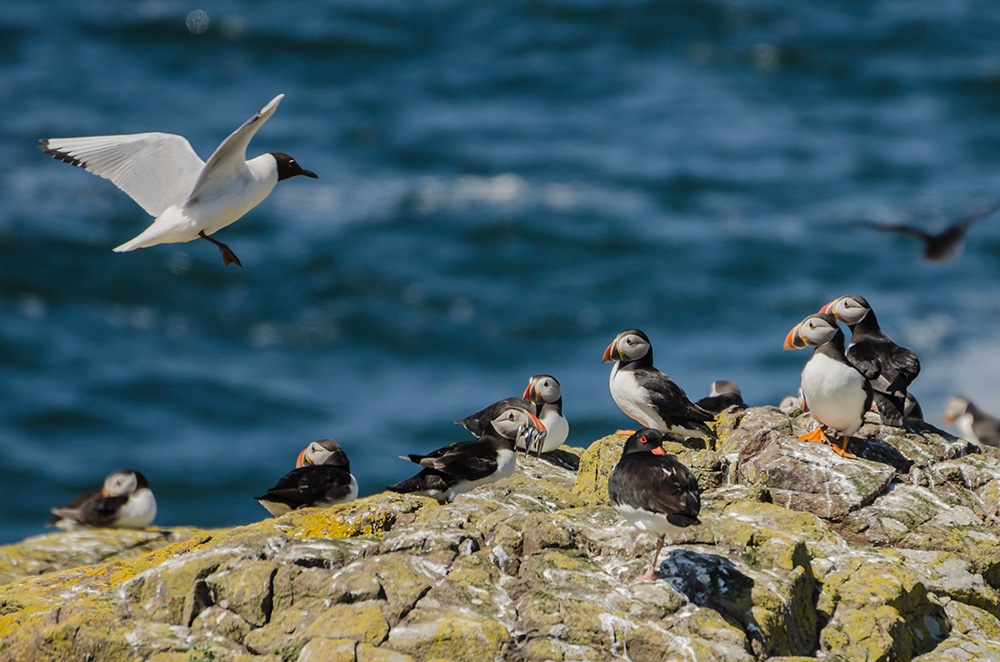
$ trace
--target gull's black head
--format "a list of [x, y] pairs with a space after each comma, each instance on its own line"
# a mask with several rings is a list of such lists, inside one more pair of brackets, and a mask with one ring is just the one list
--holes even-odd
[[312, 178], [319, 178], [314, 172], [302, 168], [294, 158], [284, 153], [271, 152], [277, 163], [278, 180], [281, 181], [299, 175], [303, 175]]

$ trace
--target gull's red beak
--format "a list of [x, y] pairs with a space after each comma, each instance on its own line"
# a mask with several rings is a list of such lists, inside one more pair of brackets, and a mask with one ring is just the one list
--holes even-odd
[[662, 446], [657, 446], [651, 450], [652, 453], [656, 455], [666, 455], [666, 451], [664, 450]]

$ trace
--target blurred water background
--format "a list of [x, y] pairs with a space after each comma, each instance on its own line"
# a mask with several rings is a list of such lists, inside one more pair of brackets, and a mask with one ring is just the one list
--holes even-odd
[[[128, 466], [144, 471], [159, 499], [158, 525], [234, 526], [267, 516], [252, 497], [274, 484], [310, 440], [333, 436], [346, 448], [364, 495], [414, 473], [399, 453], [425, 451], [468, 437], [451, 421], [524, 388], [530, 375], [546, 372], [561, 380], [574, 446], [630, 424], [608, 395], [603, 349], [622, 328], [642, 327], [652, 338], [658, 365], [697, 399], [714, 379], [734, 379], [751, 405], [772, 404], [796, 390], [807, 352], [781, 352], [784, 335], [799, 320], [836, 296], [856, 291], [868, 297], [889, 335], [920, 354], [924, 371], [912, 387], [930, 422], [943, 426], [944, 401], [957, 392], [1000, 414], [1000, 215], [973, 227], [963, 255], [946, 264], [920, 262], [918, 241], [857, 227], [859, 219], [911, 222], [934, 230], [1000, 200], [1000, 4], [983, 0], [657, 1], [570, 0], [286, 3], [274, 0], [196, 4], [171, 0], [14, 0], [0, 16], [0, 543], [42, 533], [50, 508], [100, 484], [107, 472]], [[110, 250], [143, 230], [150, 218], [112, 184], [38, 153], [38, 138], [155, 131], [184, 134], [202, 157], [278, 92], [287, 96], [248, 152], [287, 151], [321, 178], [284, 181], [266, 202], [218, 235], [241, 257], [245, 268], [223, 267], [217, 249], [206, 242], [166, 245], [119, 255]]]

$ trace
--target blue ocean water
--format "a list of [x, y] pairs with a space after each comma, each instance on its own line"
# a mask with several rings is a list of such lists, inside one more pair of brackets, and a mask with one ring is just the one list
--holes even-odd
[[[840, 294], [860, 292], [872, 302], [887, 333], [919, 353], [924, 371], [912, 388], [931, 422], [942, 426], [944, 401], [957, 392], [1000, 414], [1000, 215], [973, 227], [963, 255], [946, 264], [921, 263], [916, 240], [856, 227], [860, 219], [909, 222], [935, 229], [1000, 199], [1000, 5], [979, 0], [888, 0], [805, 3], [725, 1], [328, 2], [224, 1], [202, 6], [170, 0], [50, 2], [8, 2], [0, 14], [0, 511], [0, 544], [44, 532], [49, 508], [98, 485], [111, 470], [130, 466], [145, 472], [160, 502], [157, 524], [219, 526], [252, 522], [268, 515], [253, 499], [282, 476], [308, 441], [333, 436], [347, 450], [364, 495], [414, 473], [397, 454], [426, 451], [467, 437], [452, 421], [524, 388], [529, 376], [547, 371], [562, 382], [572, 444], [582, 445], [630, 422], [611, 401], [601, 355], [618, 330], [639, 326], [651, 336], [659, 366], [697, 399], [715, 379], [734, 379], [750, 404], [771, 404], [796, 390], [806, 352], [781, 352], [784, 335], [798, 320]], [[223, 268], [218, 251], [206, 242], [166, 245], [119, 255], [110, 250], [144, 229], [150, 218], [112, 184], [38, 153], [38, 138], [152, 131], [182, 133], [204, 159], [235, 128], [279, 92], [287, 95], [248, 152], [286, 151], [321, 178], [284, 181], [266, 202], [218, 235], [241, 257], [245, 268]]]

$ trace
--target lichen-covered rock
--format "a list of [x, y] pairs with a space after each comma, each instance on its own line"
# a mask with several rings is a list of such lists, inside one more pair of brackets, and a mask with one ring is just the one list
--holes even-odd
[[722, 413], [716, 425], [717, 442], [665, 445], [695, 471], [702, 489], [702, 524], [687, 528], [662, 550], [658, 581], [630, 583], [648, 569], [656, 538], [621, 520], [607, 502], [607, 477], [620, 455], [624, 435], [606, 436], [585, 450], [565, 448], [541, 458], [519, 455], [516, 475], [473, 491], [444, 506], [426, 498], [381, 494], [323, 510], [305, 509], [243, 527], [213, 531], [188, 530], [172, 539], [159, 531], [97, 531], [45, 536], [0, 550], [0, 651], [0, 660], [177, 660], [405, 662], [409, 660], [678, 660], [691, 661], [914, 660], [918, 661], [1000, 659], [1000, 505], [1000, 451], [977, 448], [926, 426], [913, 432], [868, 423], [850, 447], [861, 459], [840, 459], [826, 446], [796, 440], [809, 420], [766, 407]]
[[19, 544], [0, 547], [0, 585], [23, 578], [61, 570], [117, 560], [131, 559], [173, 543], [188, 539], [195, 535], [205, 534], [203, 530], [186, 527], [171, 529], [83, 529], [62, 533], [36, 536], [25, 540]]
[[824, 444], [803, 442], [791, 437], [770, 438], [752, 453], [741, 453], [738, 469], [739, 480], [750, 485], [765, 485], [774, 502], [789, 508], [808, 511], [830, 520], [839, 521], [849, 514], [874, 500], [889, 484], [895, 475], [895, 470], [891, 466], [862, 459], [848, 459], [836, 454]]

